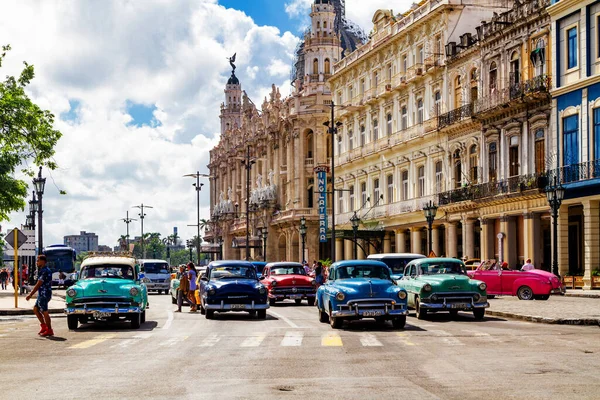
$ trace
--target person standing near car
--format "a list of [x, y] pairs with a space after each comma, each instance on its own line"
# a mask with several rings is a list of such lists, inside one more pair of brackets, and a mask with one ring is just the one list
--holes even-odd
[[46, 265], [46, 256], [42, 254], [38, 256], [37, 260], [38, 274], [38, 280], [31, 292], [27, 295], [26, 300], [29, 301], [33, 294], [39, 291], [37, 299], [33, 310], [40, 323], [41, 330], [38, 334], [45, 337], [54, 335], [51, 323], [51, 319], [48, 310], [48, 304], [52, 296], [52, 290], [51, 286], [52, 280], [52, 273]]
[[8, 274], [6, 269], [4, 267], [0, 272], [0, 282], [2, 290], [6, 290], [7, 282], [8, 278]]
[[529, 271], [535, 269], [535, 266], [532, 264], [531, 259], [527, 259], [525, 264], [521, 267], [521, 271]]
[[178, 308], [175, 312], [181, 312], [183, 303], [185, 298], [187, 298], [187, 293], [189, 289], [189, 281], [185, 270], [186, 266], [182, 264], [179, 268], [179, 274], [178, 272], [180, 283], [177, 289], [177, 304]]
[[323, 284], [324, 280], [323, 271], [323, 267], [321, 261], [317, 262], [316, 266], [314, 270], [315, 274], [315, 280], [317, 284], [317, 287]]
[[195, 293], [197, 289], [195, 265], [191, 262], [187, 263], [188, 271], [187, 275], [189, 282], [189, 289], [187, 298], [190, 302], [191, 307], [189, 312], [196, 312], [197, 310], [196, 298]]

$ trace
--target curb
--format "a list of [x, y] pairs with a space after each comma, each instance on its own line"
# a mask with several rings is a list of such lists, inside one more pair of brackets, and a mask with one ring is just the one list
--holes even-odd
[[576, 319], [578, 318], [550, 318], [538, 316], [532, 316], [517, 314], [505, 312], [486, 310], [486, 315], [494, 316], [517, 319], [529, 322], [551, 324], [570, 325], [596, 326], [600, 327], [600, 319], [590, 318]]
[[587, 298], [600, 299], [600, 293], [598, 294], [587, 294], [569, 293], [565, 293], [564, 297], [568, 297]]
[[[0, 310], [0, 316], [4, 316], [23, 315], [34, 315], [33, 310], [34, 309], [18, 309], [14, 310], [7, 309], [9, 310]], [[49, 314], [61, 314], [65, 313], [63, 308], [58, 308], [60, 309], [50, 309], [48, 310]]]

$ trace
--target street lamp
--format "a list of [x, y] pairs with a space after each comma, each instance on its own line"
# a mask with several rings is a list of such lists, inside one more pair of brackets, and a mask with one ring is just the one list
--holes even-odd
[[144, 239], [144, 218], [146, 215], [144, 212], [144, 208], [154, 208], [151, 206], [142, 204], [138, 206], [133, 206], [133, 208], [139, 208], [140, 210], [139, 216], [141, 221], [141, 244], [142, 258], [146, 258], [145, 254]]
[[246, 246], [245, 244], [246, 262], [250, 259], [249, 237], [250, 231], [249, 219], [250, 209], [249, 210], [250, 202], [250, 172], [252, 165], [256, 162], [254, 159], [250, 159], [250, 145], [247, 145], [247, 151], [246, 158], [241, 161], [242, 164], [246, 170]]
[[33, 178], [33, 182], [38, 199], [37, 201], [38, 223], [38, 242], [39, 252], [41, 253], [43, 246], [43, 222], [42, 218], [43, 212], [43, 206], [42, 202], [44, 191], [45, 186], [46, 178], [42, 178], [42, 167], [40, 166], [37, 178]]
[[354, 250], [354, 260], [358, 259], [357, 254], [357, 231], [359, 226], [360, 220], [357, 215], [355, 211], [353, 215], [350, 219], [351, 225], [353, 230]]
[[[200, 237], [200, 193], [201, 189], [204, 184], [199, 181], [200, 177], [211, 177], [207, 174], [202, 174], [198, 171], [194, 174], [188, 174], [183, 177], [189, 177], [196, 178], [196, 183], [192, 184], [195, 188], [197, 195], [197, 224], [195, 225], [197, 228], [197, 247], [198, 263], [199, 261], [199, 257], [201, 250], [200, 248], [201, 244], [199, 239]], [[194, 225], [189, 225], [192, 226]]]
[[438, 207], [430, 200], [428, 204], [423, 207], [423, 211], [425, 215], [426, 220], [428, 224], [428, 244], [429, 248], [427, 253], [430, 254], [432, 250], [432, 225], [436, 215]]
[[126, 239], [127, 249], [125, 250], [129, 251], [129, 237], [130, 239], [129, 230], [129, 223], [131, 223], [133, 221], [138, 221], [135, 219], [129, 218], [128, 213], [128, 211], [126, 211], [126, 218], [122, 219], [120, 219], [126, 223]]
[[300, 227], [299, 229], [302, 240], [302, 260], [300, 261], [304, 262], [305, 260], [305, 240], [307, 231], [306, 224], [306, 220], [304, 216], [302, 216], [300, 220]]
[[194, 247], [193, 241], [188, 239], [187, 241], [186, 239], [186, 244], [189, 250], [190, 260], [192, 263], [193, 261], [193, 257], [192, 250]]
[[266, 252], [267, 238], [268, 232], [267, 227], [264, 227], [261, 232], [263, 243], [263, 261], [266, 262]]
[[558, 215], [559, 209], [564, 198], [565, 193], [565, 189], [559, 182], [557, 185], [557, 178], [555, 175], [554, 180], [554, 185], [547, 188], [546, 193], [548, 201], [552, 210], [552, 215], [554, 223], [553, 228], [553, 250], [552, 273], [557, 276], [559, 276], [558, 265], [558, 237], [557, 239], [558, 231]]
[[326, 121], [323, 125], [328, 126], [328, 131], [331, 135], [331, 185], [332, 201], [331, 208], [332, 212], [331, 241], [332, 239], [331, 248], [331, 258], [332, 262], [335, 262], [335, 251], [336, 247], [335, 240], [335, 172], [334, 174], [335, 163], [334, 159], [335, 155], [335, 136], [337, 133], [339, 127], [343, 125], [341, 122], [335, 122], [334, 114], [334, 110], [335, 106], [333, 99], [330, 104], [331, 110], [331, 121]]

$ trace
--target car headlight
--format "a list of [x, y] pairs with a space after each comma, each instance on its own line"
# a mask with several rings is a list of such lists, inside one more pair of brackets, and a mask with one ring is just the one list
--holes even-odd
[[475, 295], [474, 293], [473, 300], [476, 302], [480, 300], [481, 298], [481, 296], [480, 295], [476, 293]]
[[426, 283], [423, 287], [423, 290], [428, 292], [432, 290], [432, 286], [431, 285], [427, 283], [427, 285]]
[[312, 280], [311, 282], [312, 286], [316, 286], [317, 284], [316, 280]]
[[266, 292], [265, 288], [263, 288], [265, 287], [261, 285], [258, 289], [259, 293], [261, 294], [265, 294]]
[[70, 297], [75, 297], [77, 293], [75, 289], [71, 288], [69, 288], [66, 292], [66, 294]]
[[277, 287], [277, 283], [274, 279], [272, 282], [271, 280], [271, 286], [275, 287], [276, 285]]
[[138, 295], [139, 291], [136, 287], [132, 287], [129, 292], [131, 296], [136, 296]]
[[208, 294], [211, 295], [211, 296], [216, 294], [216, 288], [212, 287], [211, 286], [208, 290]]
[[431, 297], [432, 302], [433, 301], [437, 301], [438, 300], [438, 296], [435, 294], [434, 293]]
[[341, 292], [338, 292], [336, 295], [336, 299], [339, 301], [343, 301], [345, 299], [345, 295]]
[[485, 291], [487, 288], [487, 287], [486, 283], [483, 282], [478, 285], [480, 286], [478, 286], [481, 291]]
[[407, 296], [406, 292], [402, 291], [399, 291], [398, 294], [399, 299], [404, 300]]

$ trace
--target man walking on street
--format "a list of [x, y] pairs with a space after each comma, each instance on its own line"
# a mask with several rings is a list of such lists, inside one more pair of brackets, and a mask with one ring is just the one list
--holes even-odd
[[45, 337], [54, 335], [51, 324], [51, 320], [48, 310], [48, 304], [52, 296], [51, 281], [52, 283], [52, 274], [50, 270], [46, 265], [46, 256], [42, 254], [38, 256], [37, 260], [38, 274], [38, 281], [30, 293], [27, 295], [26, 299], [28, 302], [34, 293], [39, 292], [33, 311], [40, 322], [41, 329], [38, 334]]
[[196, 302], [195, 293], [197, 288], [196, 279], [196, 274], [195, 265], [191, 262], [187, 263], [188, 270], [189, 288], [188, 295], [188, 299], [190, 302], [190, 312], [197, 312], [197, 306]]
[[177, 289], [177, 304], [178, 308], [177, 308], [176, 312], [181, 312], [184, 300], [187, 298], [187, 294], [189, 286], [189, 283], [186, 271], [185, 270], [185, 265], [181, 264], [179, 268], [179, 277], [180, 283]]
[[0, 272], [0, 281], [2, 290], [6, 290], [7, 282], [8, 278], [8, 274], [6, 269], [4, 267]]

